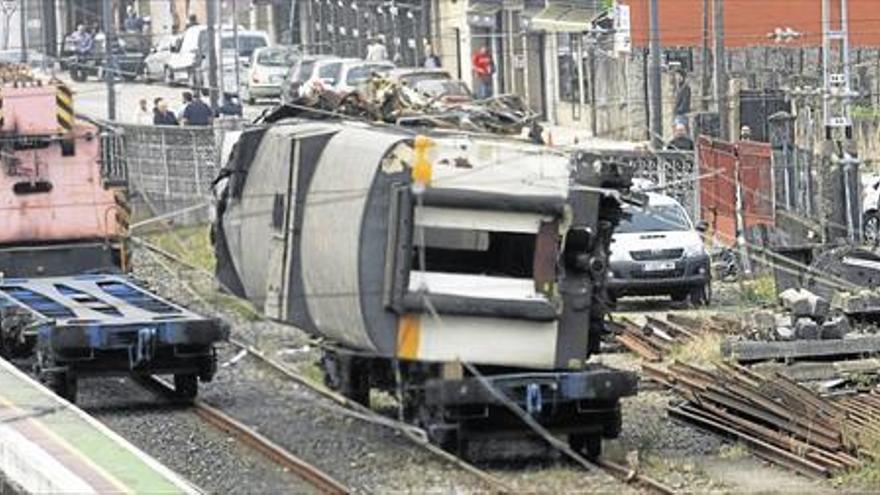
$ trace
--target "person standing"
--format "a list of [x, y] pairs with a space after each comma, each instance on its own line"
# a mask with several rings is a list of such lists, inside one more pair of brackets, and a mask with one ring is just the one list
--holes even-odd
[[388, 61], [388, 53], [383, 40], [380, 36], [373, 39], [371, 44], [367, 48], [367, 53], [365, 59], [366, 61], [375, 62]]
[[154, 115], [153, 121], [153, 125], [178, 126], [178, 121], [173, 112], [171, 112], [168, 108], [167, 102], [163, 99], [157, 97], [156, 104], [156, 111]]
[[184, 113], [193, 100], [193, 94], [189, 91], [183, 91], [182, 94], [182, 102], [180, 106], [175, 113], [178, 120], [182, 120]]
[[693, 151], [694, 147], [694, 143], [688, 134], [688, 130], [685, 124], [681, 123], [676, 123], [674, 127], [674, 137], [668, 144], [666, 148], [667, 150], [678, 151]]
[[189, 126], [208, 126], [212, 125], [214, 113], [210, 106], [203, 101], [198, 92], [192, 97], [192, 101], [186, 106], [181, 119], [182, 125]]
[[687, 116], [691, 110], [691, 89], [688, 83], [686, 72], [683, 70], [678, 70], [676, 74], [675, 100], [674, 115], [676, 122], [687, 122]]
[[153, 121], [153, 112], [150, 111], [147, 106], [147, 101], [145, 98], [141, 98], [138, 103], [138, 106], [135, 112], [134, 118], [134, 122], [139, 125], [150, 125]]
[[441, 62], [439, 58], [434, 51], [432, 46], [428, 45], [426, 51], [427, 53], [424, 64], [424, 67], [433, 69], [441, 67]]
[[472, 65], [475, 76], [475, 81], [477, 98], [482, 99], [488, 98], [492, 96], [492, 76], [494, 72], [494, 63], [490, 54], [487, 46], [483, 45], [472, 57]]

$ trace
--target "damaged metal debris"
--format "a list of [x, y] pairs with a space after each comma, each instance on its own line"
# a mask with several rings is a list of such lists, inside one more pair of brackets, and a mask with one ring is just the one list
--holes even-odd
[[389, 77], [375, 74], [360, 90], [342, 94], [326, 88], [316, 88], [288, 104], [278, 108], [268, 117], [270, 123], [284, 117], [325, 118], [329, 116], [345, 117], [412, 127], [426, 127], [519, 136], [527, 128], [531, 140], [542, 144], [539, 115], [528, 108], [518, 95], [500, 95], [481, 100], [461, 99], [449, 99], [428, 95]]

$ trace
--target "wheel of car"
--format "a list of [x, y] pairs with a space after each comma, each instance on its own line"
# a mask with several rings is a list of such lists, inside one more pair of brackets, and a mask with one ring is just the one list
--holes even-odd
[[711, 301], [711, 286], [710, 282], [692, 290], [689, 295], [690, 303], [694, 306], [708, 306]]
[[168, 84], [170, 84], [174, 82], [174, 78], [173, 71], [169, 68], [171, 67], [165, 67], [163, 72], [164, 82]]
[[670, 296], [673, 302], [683, 302], [687, 300], [690, 294], [686, 291], [677, 291], [671, 293]]
[[880, 244], [880, 213], [874, 211], [866, 214], [864, 220], [864, 226], [863, 228], [865, 241], [869, 246], [876, 247]]
[[242, 93], [243, 97], [242, 99], [247, 103], [251, 105], [255, 104], [256, 100], [251, 93], [248, 86], [244, 84], [241, 88]]

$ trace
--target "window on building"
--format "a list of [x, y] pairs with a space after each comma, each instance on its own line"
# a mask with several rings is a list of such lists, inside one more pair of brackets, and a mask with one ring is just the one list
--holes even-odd
[[559, 94], [560, 101], [576, 102], [580, 101], [580, 92], [581, 85], [579, 79], [579, 75], [576, 58], [578, 55], [577, 45], [579, 41], [577, 35], [573, 35], [569, 33], [557, 33], [557, 40], [558, 72]]

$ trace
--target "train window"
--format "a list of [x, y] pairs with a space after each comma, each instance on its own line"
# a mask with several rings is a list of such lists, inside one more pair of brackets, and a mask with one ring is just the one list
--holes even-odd
[[13, 192], [17, 195], [24, 195], [46, 193], [50, 192], [53, 187], [51, 182], [45, 181], [37, 181], [33, 182], [27, 181], [21, 181], [23, 182], [18, 182], [13, 185]]
[[424, 244], [417, 233], [415, 237], [412, 264], [413, 270], [418, 270], [422, 261], [420, 251], [424, 248], [424, 270], [432, 272], [491, 275], [518, 278], [533, 278], [536, 235], [527, 233], [495, 232], [424, 227]]

